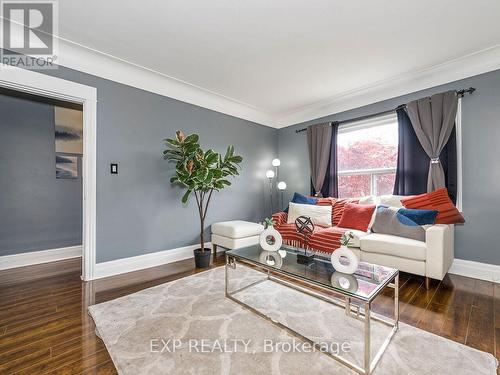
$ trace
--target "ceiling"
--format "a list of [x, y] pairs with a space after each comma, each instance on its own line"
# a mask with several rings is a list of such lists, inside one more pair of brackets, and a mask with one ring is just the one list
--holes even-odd
[[490, 48], [500, 46], [500, 0], [471, 0], [359, 0], [355, 1], [337, 0], [215, 0], [148, 0], [134, 1], [112, 0], [64, 0], [59, 3], [59, 37], [111, 56], [118, 61], [124, 61], [174, 79], [209, 94], [261, 113], [278, 127], [293, 123], [291, 115], [304, 112], [297, 120], [311, 119], [321, 113], [307, 109], [404, 77], [408, 77]]

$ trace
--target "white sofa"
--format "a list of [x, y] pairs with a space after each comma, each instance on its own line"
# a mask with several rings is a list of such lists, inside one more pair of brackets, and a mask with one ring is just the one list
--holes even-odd
[[[431, 279], [443, 280], [454, 259], [454, 225], [435, 224], [426, 228], [426, 241], [424, 242], [392, 235], [368, 232], [352, 231], [355, 237], [352, 249], [361, 261], [373, 263], [397, 268], [402, 271], [426, 277], [426, 288], [429, 288]], [[390, 195], [378, 197], [364, 197], [360, 199], [360, 204], [384, 204], [395, 207], [402, 207], [400, 202], [401, 196]]]

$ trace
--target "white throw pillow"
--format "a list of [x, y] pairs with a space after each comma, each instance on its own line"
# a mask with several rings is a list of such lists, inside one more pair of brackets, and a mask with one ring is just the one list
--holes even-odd
[[406, 196], [398, 195], [383, 195], [379, 197], [379, 204], [382, 205], [392, 207], [402, 208], [403, 206], [401, 202], [401, 199], [406, 198]]
[[372, 195], [368, 195], [368, 196], [359, 197], [358, 204], [363, 205], [377, 205], [378, 201], [376, 196]]
[[287, 222], [288, 224], [295, 223], [295, 220], [300, 216], [306, 216], [310, 217], [313, 223], [320, 226], [327, 227], [332, 227], [332, 205], [324, 206], [304, 204], [299, 204], [290, 202]]

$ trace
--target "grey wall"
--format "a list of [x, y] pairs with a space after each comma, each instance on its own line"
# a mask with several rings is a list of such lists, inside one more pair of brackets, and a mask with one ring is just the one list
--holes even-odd
[[[55, 179], [55, 149], [54, 138], [55, 132], [54, 105], [0, 94], [0, 256], [18, 253], [80, 245], [82, 240], [82, 179]], [[81, 163], [79, 163], [79, 176], [81, 176]]]
[[309, 194], [309, 167], [305, 132], [296, 135], [295, 130], [319, 122], [347, 119], [391, 109], [412, 100], [447, 90], [474, 87], [478, 89], [474, 94], [465, 96], [462, 103], [463, 137], [463, 212], [467, 223], [462, 226], [456, 226], [455, 245], [455, 258], [464, 259], [500, 265], [500, 251], [496, 237], [499, 227], [497, 202], [500, 194], [500, 169], [499, 165], [500, 133], [500, 70], [488, 73], [462, 80], [348, 111], [328, 116], [279, 130], [279, 156], [282, 161], [281, 176], [288, 184], [287, 192], [289, 196], [295, 191]]
[[[233, 219], [260, 221], [268, 213], [266, 209], [264, 173], [277, 153], [277, 130], [97, 77], [62, 67], [54, 70], [40, 72], [97, 88], [98, 105], [97, 110], [97, 224], [96, 243], [98, 263], [128, 257], [195, 244], [199, 241], [197, 233], [199, 226], [195, 202], [191, 201], [185, 206], [181, 204], [182, 189], [169, 185], [169, 178], [173, 171], [173, 166], [162, 159], [163, 139], [174, 135], [175, 129], [200, 133], [201, 145], [223, 152], [228, 144], [233, 144], [237, 152], [244, 157], [241, 174], [230, 188], [214, 194], [207, 218], [207, 229], [212, 222]], [[119, 163], [119, 175], [109, 174], [110, 163]]]

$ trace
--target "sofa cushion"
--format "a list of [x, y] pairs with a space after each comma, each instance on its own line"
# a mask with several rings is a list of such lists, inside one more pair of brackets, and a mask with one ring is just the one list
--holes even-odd
[[401, 200], [405, 198], [409, 198], [408, 196], [394, 195], [382, 195], [378, 197], [378, 204], [387, 206], [391, 207], [395, 207], [399, 208], [403, 207]]
[[376, 207], [375, 205], [363, 205], [351, 203], [347, 203], [344, 207], [343, 213], [340, 220], [338, 224], [339, 227], [351, 229], [356, 229], [365, 232], [369, 229], [370, 222], [371, 222], [374, 211]]
[[439, 211], [436, 221], [437, 224], [457, 224], [465, 223], [465, 219], [458, 210], [450, 199], [446, 188], [436, 189], [434, 192], [423, 194], [408, 198], [402, 199], [402, 202], [405, 208], [435, 210]]
[[364, 196], [359, 198], [358, 200], [358, 204], [363, 205], [376, 205], [378, 204], [378, 200], [376, 196], [372, 195], [367, 195], [369, 196]]
[[387, 234], [376, 233], [372, 233], [361, 238], [360, 241], [361, 250], [365, 252], [383, 254], [399, 257], [410, 259], [425, 261], [426, 257], [426, 246], [425, 242], [415, 240]]
[[401, 215], [403, 221], [409, 223], [413, 223], [417, 225], [434, 225], [436, 221], [437, 216], [439, 212], [435, 210], [410, 209], [403, 208], [398, 209], [398, 214]]
[[222, 236], [236, 239], [237, 238], [241, 238], [259, 235], [264, 229], [263, 225], [256, 223], [245, 221], [237, 220], [232, 221], [220, 222], [212, 224], [211, 229], [212, 233]]
[[[291, 202], [301, 204], [305, 204], [314, 205], [318, 202], [318, 198], [306, 196], [299, 193], [295, 192], [291, 201]], [[285, 210], [282, 212], [284, 212], [288, 213], [289, 207], [287, 206]]]
[[[399, 209], [401, 208], [382, 206], [377, 206], [375, 221], [371, 229], [375, 233], [391, 234], [402, 237], [409, 238], [421, 241], [425, 241], [425, 230], [420, 223], [414, 220], [418, 220], [425, 224], [433, 224], [438, 211], [417, 210]], [[426, 220], [422, 217], [418, 217], [417, 211], [433, 218], [430, 220]]]
[[287, 223], [290, 224], [294, 223], [297, 218], [301, 216], [306, 216], [310, 217], [313, 223], [320, 226], [329, 227], [333, 224], [331, 223], [332, 217], [332, 206], [324, 206], [304, 204], [298, 204], [290, 202]]

